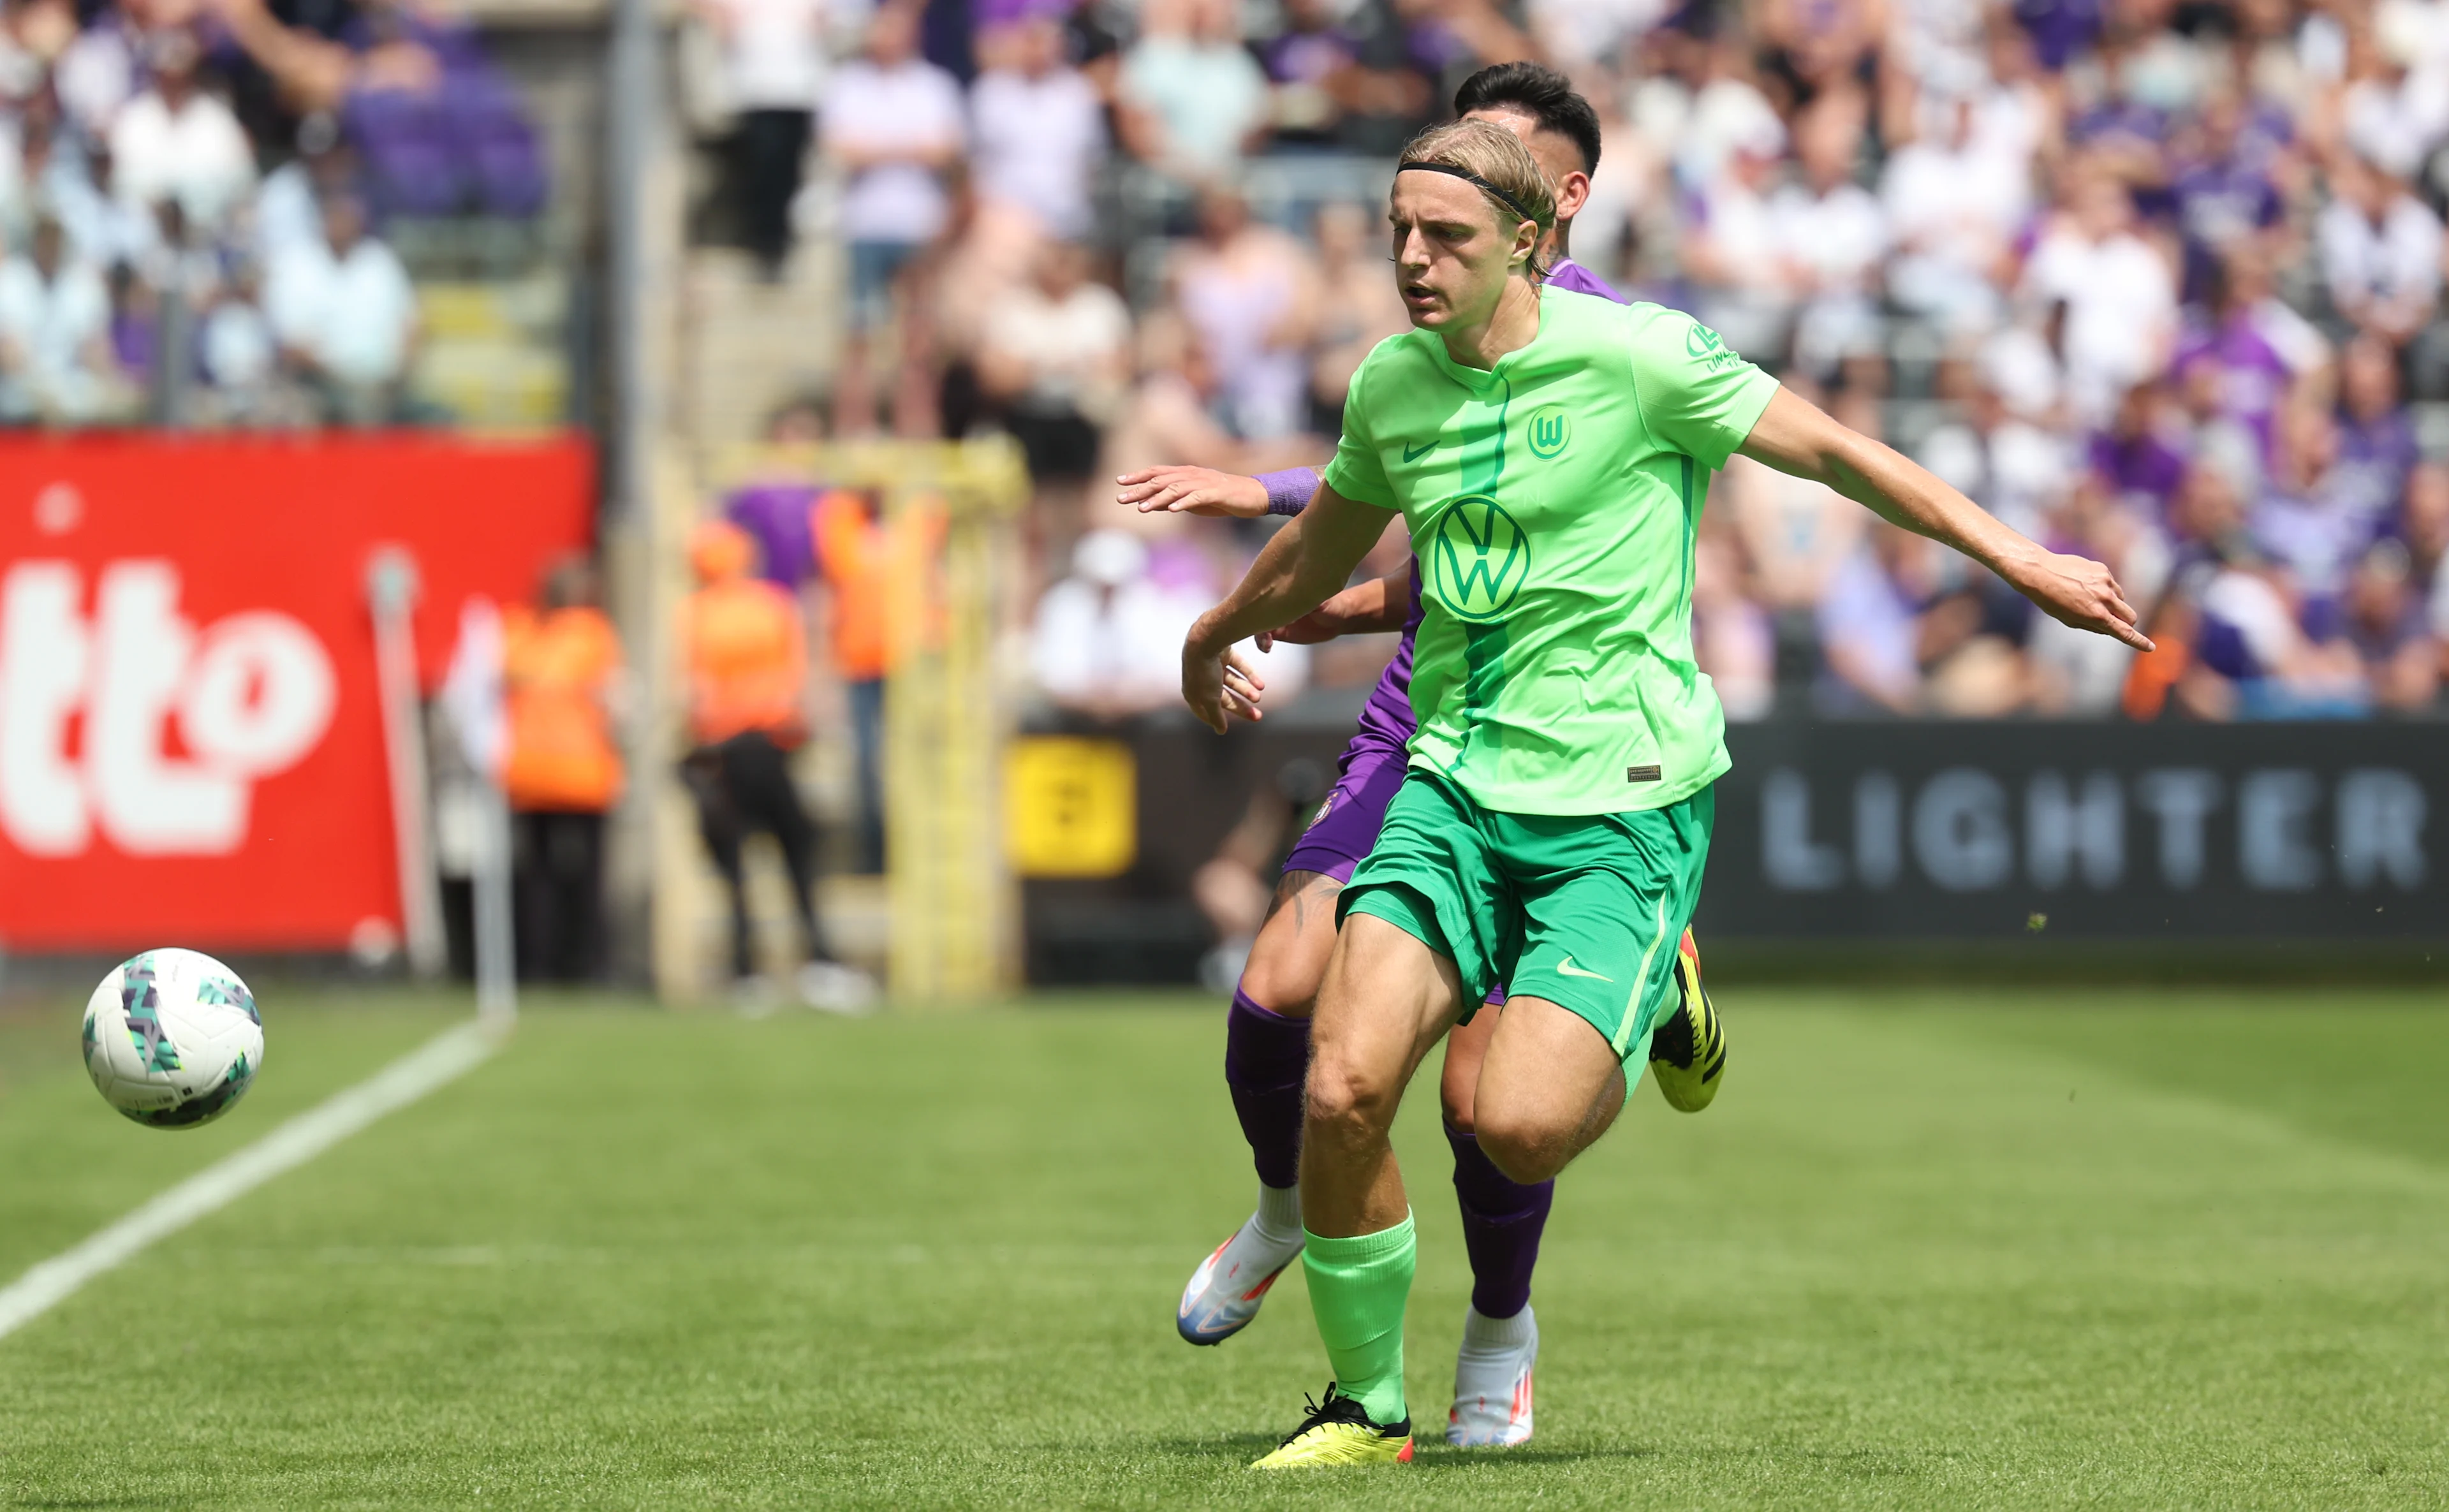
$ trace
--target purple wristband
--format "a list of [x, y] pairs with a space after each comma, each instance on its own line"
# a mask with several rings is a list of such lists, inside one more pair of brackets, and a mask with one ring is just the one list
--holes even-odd
[[1301, 513], [1312, 500], [1321, 485], [1321, 475], [1316, 469], [1296, 468], [1258, 475], [1267, 496], [1267, 512], [1272, 515], [1295, 515]]

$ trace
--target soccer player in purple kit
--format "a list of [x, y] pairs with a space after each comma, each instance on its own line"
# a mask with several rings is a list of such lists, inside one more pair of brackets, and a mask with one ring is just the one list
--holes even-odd
[[[1306, 643], [1347, 634], [1402, 630], [1404, 639], [1363, 712], [1328, 800], [1293, 850], [1227, 1013], [1226, 1080], [1262, 1183], [1256, 1213], [1195, 1270], [1178, 1308], [1177, 1330], [1188, 1343], [1215, 1345], [1248, 1324], [1282, 1270], [1300, 1254], [1303, 1242], [1296, 1178], [1312, 1009], [1336, 936], [1335, 898], [1375, 842], [1388, 804], [1403, 780], [1415, 718], [1408, 695], [1413, 636], [1422, 615], [1417, 561], [1408, 574], [1353, 586], [1279, 634]], [[1474, 1279], [1446, 1436], [1455, 1445], [1517, 1445], [1532, 1437], [1537, 1330], [1528, 1297], [1554, 1182], [1514, 1183], [1480, 1150], [1473, 1131], [1472, 1094], [1497, 1016], [1491, 1012], [1450, 1033], [1441, 1082], [1445, 1127]], [[1601, 144], [1597, 114], [1560, 73], [1520, 61], [1480, 69], [1456, 91], [1456, 113], [1509, 127], [1525, 143], [1554, 189], [1556, 226], [1542, 255], [1552, 265], [1547, 286], [1624, 302], [1621, 296], [1569, 257], [1570, 220], [1587, 200]], [[1299, 513], [1320, 487], [1317, 469], [1297, 469], [1251, 479], [1191, 467], [1163, 467], [1121, 477], [1120, 502], [1140, 508], [1244, 517]], [[1686, 930], [1675, 966], [1683, 1010], [1661, 1024], [1650, 1054], [1654, 1079], [1670, 1106], [1696, 1112], [1714, 1096], [1725, 1062], [1724, 1034], [1701, 986], [1697, 952]]]

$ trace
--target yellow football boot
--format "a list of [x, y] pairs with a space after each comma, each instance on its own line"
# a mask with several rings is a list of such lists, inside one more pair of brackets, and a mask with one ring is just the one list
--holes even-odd
[[1704, 988], [1695, 940], [1688, 927], [1680, 939], [1673, 967], [1681, 1005], [1657, 1025], [1650, 1043], [1649, 1063], [1661, 1095], [1670, 1107], [1689, 1114], [1707, 1108], [1719, 1087], [1727, 1054], [1724, 1027]]
[[1304, 1401], [1309, 1412], [1297, 1429], [1277, 1448], [1254, 1463], [1252, 1468], [1268, 1469], [1411, 1463], [1415, 1455], [1409, 1417], [1393, 1426], [1380, 1426], [1370, 1419], [1359, 1401], [1344, 1394], [1331, 1382], [1323, 1402]]

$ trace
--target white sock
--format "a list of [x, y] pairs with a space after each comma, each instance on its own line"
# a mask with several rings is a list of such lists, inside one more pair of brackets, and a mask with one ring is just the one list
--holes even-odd
[[1504, 1319], [1491, 1319], [1467, 1306], [1463, 1343], [1465, 1349], [1494, 1352], [1519, 1349], [1536, 1338], [1536, 1330], [1532, 1309], [1527, 1303], [1517, 1314]]
[[1253, 1223], [1260, 1236], [1274, 1244], [1297, 1246], [1302, 1242], [1304, 1232], [1302, 1218], [1298, 1187], [1276, 1188], [1262, 1183]]

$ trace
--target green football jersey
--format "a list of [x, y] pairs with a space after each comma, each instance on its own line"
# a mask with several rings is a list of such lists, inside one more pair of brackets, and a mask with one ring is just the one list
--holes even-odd
[[1695, 532], [1709, 477], [1745, 439], [1778, 385], [1688, 316], [1652, 304], [1625, 305], [1553, 289], [1543, 291], [1537, 338], [1483, 372], [1454, 363], [1437, 335], [1417, 330], [1380, 342], [1351, 381], [1341, 442], [1324, 480], [1347, 499], [1404, 512], [1422, 579], [1425, 614], [1417, 635], [1410, 695], [1418, 722], [1410, 761], [1444, 773], [1484, 808], [1509, 813], [1588, 814], [1664, 808], [1698, 792], [1728, 768], [1719, 699], [1695, 662], [1690, 629]]

